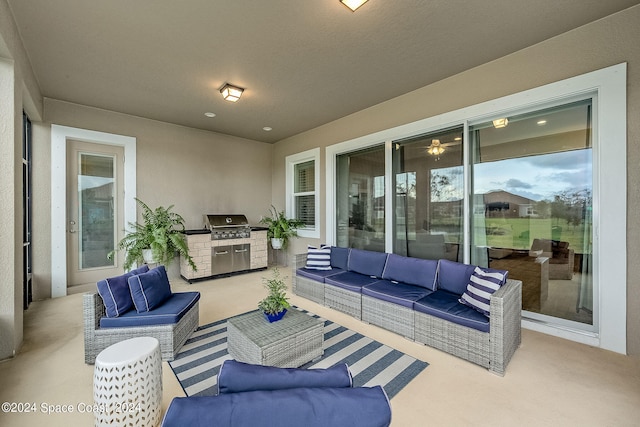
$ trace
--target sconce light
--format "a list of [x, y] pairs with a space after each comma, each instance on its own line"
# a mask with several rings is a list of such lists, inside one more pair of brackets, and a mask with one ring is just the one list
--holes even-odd
[[508, 119], [506, 118], [499, 118], [501, 119], [497, 119], [493, 120], [493, 124], [494, 128], [498, 129], [499, 128], [503, 128], [507, 126], [508, 124]]
[[365, 2], [369, 0], [339, 0], [340, 2], [351, 10], [354, 11], [364, 4]]
[[239, 100], [244, 90], [243, 88], [238, 87], [225, 83], [225, 85], [219, 90], [225, 100], [232, 102], [235, 102]]

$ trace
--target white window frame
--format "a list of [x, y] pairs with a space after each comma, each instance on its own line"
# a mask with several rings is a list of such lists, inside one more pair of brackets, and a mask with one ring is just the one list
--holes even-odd
[[296, 178], [295, 173], [295, 165], [312, 161], [314, 162], [314, 190], [305, 194], [313, 194], [315, 199], [315, 207], [314, 218], [315, 227], [306, 227], [298, 230], [299, 237], [316, 238], [320, 238], [320, 191], [319, 187], [320, 181], [320, 148], [315, 148], [303, 152], [287, 156], [285, 159], [286, 167], [286, 195], [285, 210], [287, 217], [292, 218], [295, 214], [295, 202], [294, 183]]
[[[616, 65], [475, 105], [332, 145], [326, 148], [326, 244], [336, 244], [335, 208], [336, 202], [335, 176], [337, 155], [346, 153], [385, 142], [387, 147], [388, 172], [387, 187], [390, 192], [390, 173], [391, 141], [463, 123], [467, 141], [469, 123], [514, 111], [528, 109], [587, 94], [594, 94], [594, 162], [593, 166], [594, 182], [594, 215], [593, 219], [594, 241], [594, 324], [598, 329], [593, 333], [577, 330], [554, 323], [523, 319], [522, 327], [620, 353], [626, 354], [627, 312], [627, 260], [626, 243], [627, 205], [626, 198], [618, 195], [627, 195], [627, 134], [627, 104], [626, 100], [627, 84], [627, 63]], [[469, 219], [465, 214], [465, 263], [469, 261]], [[469, 177], [469, 154], [466, 148], [464, 155], [465, 176]], [[387, 200], [386, 213], [392, 212], [391, 200]], [[465, 213], [469, 211], [468, 196], [465, 200]], [[465, 194], [469, 194], [469, 184], [465, 183]], [[391, 215], [387, 215], [386, 222], [391, 225]], [[392, 250], [388, 237], [387, 252]], [[606, 291], [599, 285], [606, 284]]]

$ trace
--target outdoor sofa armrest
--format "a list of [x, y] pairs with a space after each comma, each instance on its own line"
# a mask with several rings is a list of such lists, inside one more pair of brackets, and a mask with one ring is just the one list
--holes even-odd
[[491, 366], [490, 371], [500, 375], [504, 375], [505, 369], [514, 353], [521, 343], [521, 330], [522, 282], [519, 280], [508, 279], [506, 284], [492, 295], [490, 301], [490, 320], [491, 358]]

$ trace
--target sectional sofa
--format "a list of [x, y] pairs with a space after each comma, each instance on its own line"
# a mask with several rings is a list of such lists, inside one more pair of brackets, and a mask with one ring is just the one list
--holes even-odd
[[295, 255], [292, 274], [294, 294], [298, 295], [402, 335], [417, 342], [431, 346], [487, 368], [496, 374], [504, 375], [506, 367], [521, 341], [521, 281], [508, 279], [506, 271], [483, 268], [445, 259], [429, 260], [371, 251], [336, 247], [322, 247], [318, 249], [310, 247], [307, 253]]

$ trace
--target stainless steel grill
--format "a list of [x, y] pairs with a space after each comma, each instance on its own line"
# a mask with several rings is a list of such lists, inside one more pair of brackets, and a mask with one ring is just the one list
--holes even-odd
[[[242, 271], [249, 270], [251, 261], [250, 253], [251, 253], [250, 243], [225, 244], [213, 246], [211, 250], [212, 270], [212, 275], [228, 274]], [[211, 229], [211, 239], [218, 241], [233, 239], [249, 239], [251, 230], [245, 215], [231, 215], [209, 214], [204, 216], [205, 228]]]
[[208, 214], [204, 216], [205, 228], [211, 229], [211, 236], [212, 240], [234, 239], [241, 238], [249, 238], [251, 229], [248, 223], [246, 216], [237, 214], [230, 215], [218, 214]]

